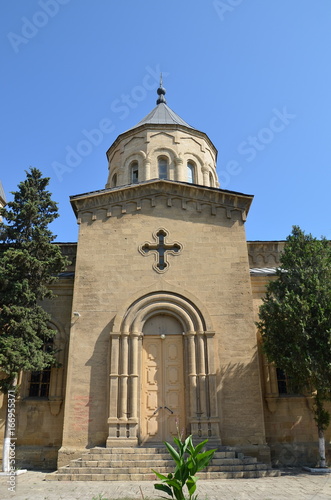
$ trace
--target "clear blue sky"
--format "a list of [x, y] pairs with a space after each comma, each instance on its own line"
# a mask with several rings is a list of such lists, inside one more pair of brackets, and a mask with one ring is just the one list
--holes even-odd
[[[158, 74], [162, 69], [168, 105], [188, 123], [207, 133], [218, 150], [218, 172], [222, 186], [227, 189], [255, 195], [246, 226], [248, 240], [284, 240], [295, 223], [315, 235], [331, 238], [330, 204], [331, 156], [331, 68], [330, 59], [331, 37], [331, 0], [164, 0], [2, 0], [0, 7], [1, 43], [1, 105], [2, 127], [0, 157], [0, 177], [8, 197], [25, 175], [24, 171], [33, 165], [51, 178], [50, 189], [59, 205], [60, 217], [51, 227], [61, 241], [77, 241], [77, 227], [68, 196], [104, 188], [107, 178], [106, 151], [118, 135], [140, 121], [155, 105]], [[96, 128], [100, 133], [89, 134]]]

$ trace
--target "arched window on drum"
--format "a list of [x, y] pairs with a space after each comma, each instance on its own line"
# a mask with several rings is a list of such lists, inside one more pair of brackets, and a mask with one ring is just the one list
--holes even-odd
[[112, 177], [111, 183], [111, 187], [116, 187], [117, 185], [117, 174], [115, 173]]
[[139, 182], [139, 170], [138, 163], [137, 161], [133, 161], [130, 166], [130, 172], [131, 180], [130, 178], [131, 184], [135, 184]]
[[193, 162], [192, 161], [188, 161], [187, 164], [187, 182], [191, 183], [195, 183], [195, 166]]
[[159, 179], [168, 179], [168, 159], [165, 157], [159, 157], [158, 160], [158, 173]]

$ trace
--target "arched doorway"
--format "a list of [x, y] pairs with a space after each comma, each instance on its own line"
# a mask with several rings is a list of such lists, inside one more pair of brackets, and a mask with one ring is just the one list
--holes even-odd
[[171, 440], [178, 434], [178, 430], [186, 427], [184, 363], [183, 332], [183, 327], [177, 319], [165, 314], [157, 314], [146, 321], [143, 328], [142, 356], [141, 369], [140, 422], [140, 443], [160, 443]]
[[120, 311], [115, 318], [110, 338], [109, 409], [107, 446], [134, 446], [160, 442], [168, 439], [177, 434], [177, 420], [180, 429], [200, 438], [209, 438], [210, 442], [220, 444], [215, 365], [214, 331], [210, 330], [211, 321], [206, 312], [201, 312], [203, 306], [198, 307], [192, 300], [177, 292], [163, 290], [151, 292], [136, 299]]

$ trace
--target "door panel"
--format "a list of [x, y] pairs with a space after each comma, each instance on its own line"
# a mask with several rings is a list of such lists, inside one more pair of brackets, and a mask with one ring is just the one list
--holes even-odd
[[162, 442], [166, 440], [172, 440], [171, 437], [177, 434], [177, 422], [181, 429], [185, 424], [185, 409], [182, 336], [176, 335], [168, 335], [163, 339], [159, 337], [145, 336], [143, 340], [142, 373], [141, 412], [141, 442]]

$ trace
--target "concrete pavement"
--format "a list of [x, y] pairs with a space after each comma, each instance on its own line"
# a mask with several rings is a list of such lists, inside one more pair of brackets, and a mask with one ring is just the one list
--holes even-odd
[[[331, 475], [310, 475], [299, 469], [283, 470], [281, 477], [272, 478], [214, 480], [198, 481], [197, 492], [200, 500], [308, 500], [331, 500]], [[109, 481], [105, 482], [63, 481], [56, 482], [44, 480], [46, 474], [43, 472], [29, 471], [16, 477], [16, 488], [14, 492], [9, 491], [8, 477], [0, 476], [0, 500], [7, 500], [11, 499], [20, 500], [90, 500], [94, 499], [101, 500], [131, 499], [144, 500], [158, 499], [167, 497], [154, 489], [154, 482], [127, 482]]]

